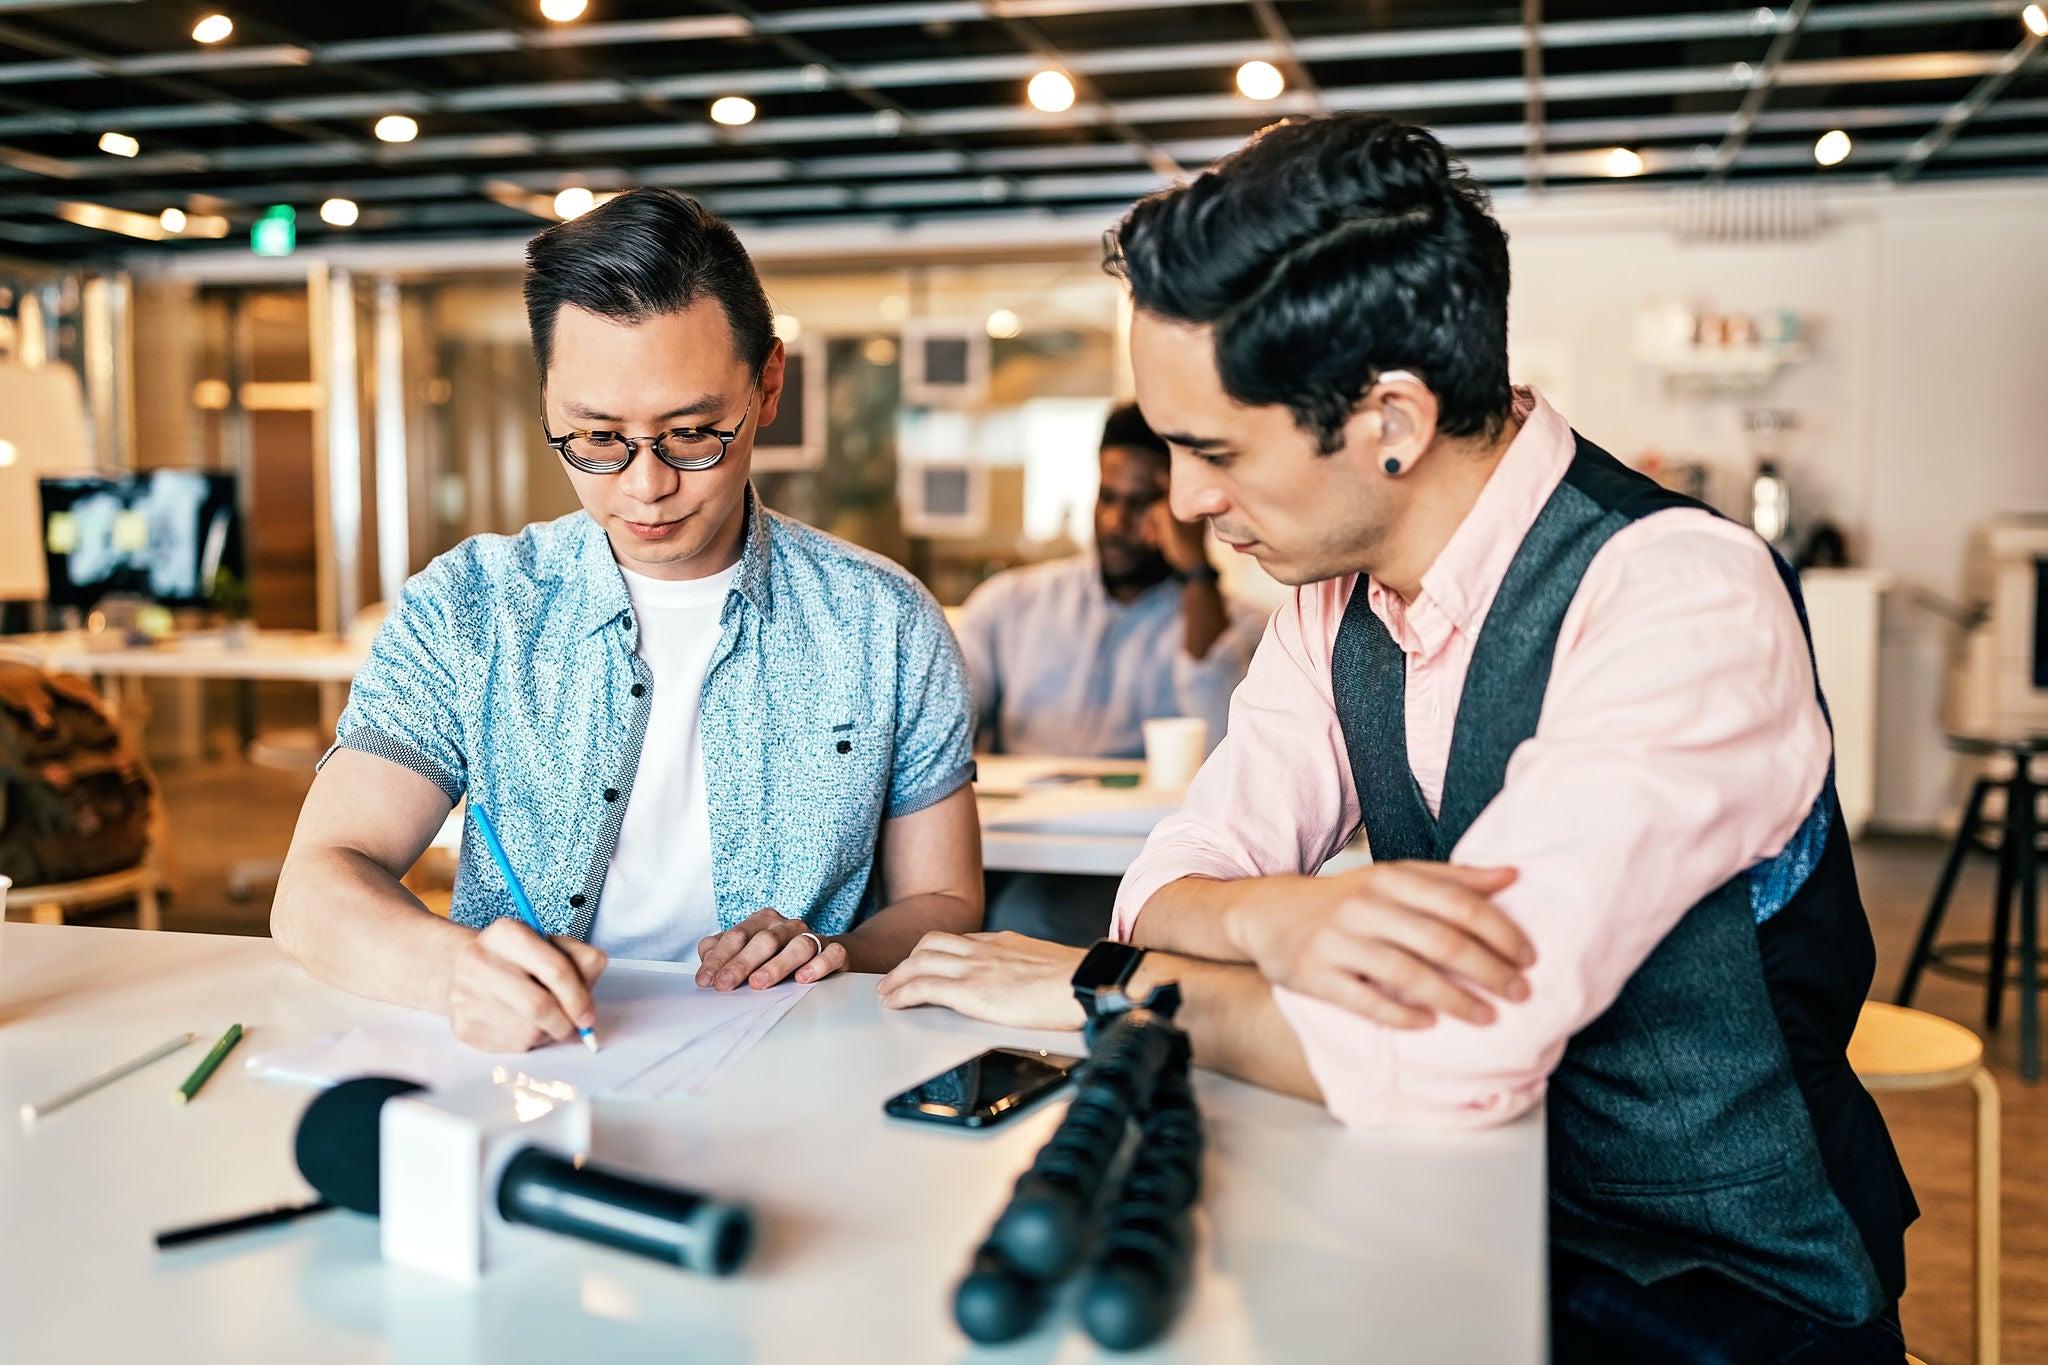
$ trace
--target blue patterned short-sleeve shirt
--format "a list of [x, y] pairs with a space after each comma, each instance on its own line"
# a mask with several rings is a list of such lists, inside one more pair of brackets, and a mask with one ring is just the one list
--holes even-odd
[[[717, 913], [727, 927], [765, 906], [803, 918], [820, 933], [845, 933], [865, 907], [882, 822], [931, 806], [973, 777], [971, 701], [958, 648], [934, 598], [897, 565], [760, 507], [750, 489], [746, 540], [700, 701]], [[354, 682], [335, 745], [377, 755], [427, 777], [453, 801], [469, 793], [488, 810], [538, 915], [549, 932], [588, 938], [638, 767], [665, 757], [642, 751], [654, 679], [636, 651], [636, 625], [626, 587], [601, 526], [580, 512], [506, 536], [473, 536], [410, 580]], [[451, 915], [471, 927], [517, 911], [470, 823], [465, 828]]]

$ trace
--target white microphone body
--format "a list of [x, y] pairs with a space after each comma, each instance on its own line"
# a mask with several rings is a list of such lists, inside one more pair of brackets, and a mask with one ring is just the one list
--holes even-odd
[[520, 1079], [442, 1093], [414, 1092], [385, 1100], [378, 1117], [381, 1251], [384, 1261], [472, 1284], [486, 1272], [528, 1251], [545, 1252], [551, 1243], [545, 1234], [509, 1223], [500, 1213], [498, 1193], [505, 1166], [521, 1150], [538, 1145], [577, 1159], [590, 1149], [591, 1106], [566, 1085]]

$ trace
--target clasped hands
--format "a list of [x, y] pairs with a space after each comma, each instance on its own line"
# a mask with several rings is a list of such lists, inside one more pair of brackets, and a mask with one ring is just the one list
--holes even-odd
[[[1421, 1029], [1435, 1024], [1440, 1014], [1483, 1026], [1498, 1017], [1488, 995], [1517, 1003], [1529, 997], [1524, 971], [1536, 958], [1525, 934], [1491, 899], [1515, 880], [1512, 870], [1407, 862], [1378, 864], [1330, 877], [1271, 878], [1256, 903], [1226, 911], [1222, 924], [1238, 959], [1254, 965], [1270, 982], [1324, 1000], [1395, 1029]], [[889, 1008], [937, 1005], [1012, 1028], [1078, 1029], [1083, 1017], [1068, 985], [1084, 951], [1004, 932], [961, 935], [930, 933], [877, 987]]]

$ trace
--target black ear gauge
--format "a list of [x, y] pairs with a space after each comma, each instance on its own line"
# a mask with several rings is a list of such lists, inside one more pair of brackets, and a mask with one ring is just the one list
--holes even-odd
[[1384, 463], [1384, 468], [1387, 474], [1397, 477], [1402, 471], [1403, 466], [1398, 458], [1388, 457]]

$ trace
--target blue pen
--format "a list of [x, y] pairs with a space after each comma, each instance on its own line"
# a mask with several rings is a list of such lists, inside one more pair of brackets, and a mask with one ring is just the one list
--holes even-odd
[[[484, 809], [472, 799], [468, 807], [487, 850], [504, 877], [519, 915], [534, 932], [544, 939], [548, 938], [531, 905], [500, 841], [494, 826]], [[583, 1043], [593, 1054], [600, 1049], [593, 1029], [579, 1026], [578, 1031]]]

